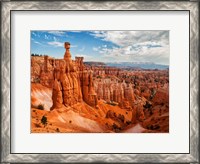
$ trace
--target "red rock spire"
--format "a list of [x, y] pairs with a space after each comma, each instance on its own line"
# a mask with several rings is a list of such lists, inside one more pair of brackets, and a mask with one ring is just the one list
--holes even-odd
[[67, 62], [71, 61], [70, 47], [70, 43], [69, 42], [65, 42], [64, 45], [64, 46], [66, 50], [64, 57], [64, 60]]

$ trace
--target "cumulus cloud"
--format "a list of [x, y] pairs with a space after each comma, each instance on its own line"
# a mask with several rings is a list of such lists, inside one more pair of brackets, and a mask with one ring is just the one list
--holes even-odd
[[89, 34], [93, 35], [96, 38], [100, 38], [101, 40], [113, 43], [113, 47], [107, 47], [107, 45], [103, 45], [100, 47], [93, 47], [93, 50], [98, 52], [105, 57], [112, 57], [113, 59], [116, 57], [121, 57], [122, 60], [133, 61], [140, 61], [140, 60], [152, 62], [156, 62], [162, 64], [168, 64], [169, 62], [169, 32], [167, 31], [94, 31]]
[[66, 32], [62, 31], [58, 31], [54, 30], [56, 31], [48, 31], [49, 34], [52, 34], [56, 36], [65, 36], [66, 34]]
[[34, 41], [34, 43], [38, 44], [43, 46], [43, 44], [37, 41]]
[[168, 42], [169, 32], [167, 31], [95, 31], [90, 33], [92, 34], [90, 35], [96, 36], [94, 37], [100, 38], [105, 41], [109, 41], [119, 46], [126, 46], [132, 44], [136, 44], [149, 41], [150, 42], [157, 42], [165, 44], [169, 43]]
[[52, 38], [50, 36], [45, 34], [44, 37], [47, 41], [48, 40]]
[[93, 51], [99, 51], [99, 48], [102, 48], [100, 47], [93, 47]]
[[56, 43], [58, 40], [54, 35], [53, 39]]
[[46, 46], [40, 42], [36, 41], [35, 39], [31, 38], [32, 41], [36, 44], [43, 46]]
[[31, 34], [35, 37], [41, 38], [40, 37], [40, 32], [38, 31], [32, 31]]
[[48, 42], [48, 44], [53, 46], [56, 47], [64, 47], [64, 46], [63, 42], [53, 41], [52, 42]]
[[69, 32], [79, 33], [83, 31], [78, 30], [73, 30]]
[[92, 56], [93, 55], [80, 54], [76, 53], [78, 54], [75, 54], [75, 56], [82, 57], [84, 57], [84, 61], [96, 61], [96, 57]]
[[35, 36], [36, 36], [38, 35], [34, 32], [31, 33]]

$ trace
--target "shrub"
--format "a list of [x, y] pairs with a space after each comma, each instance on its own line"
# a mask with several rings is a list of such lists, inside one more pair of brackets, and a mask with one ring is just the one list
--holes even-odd
[[160, 129], [160, 126], [159, 125], [155, 125], [154, 128], [154, 130]]
[[39, 104], [37, 108], [41, 110], [44, 110], [44, 105], [43, 104]]
[[47, 124], [47, 117], [45, 116], [43, 116], [41, 120], [41, 122], [44, 126], [44, 128]]
[[145, 105], [143, 105], [144, 108], [148, 108], [152, 107], [152, 104], [150, 102], [146, 101]]
[[37, 128], [42, 127], [38, 124], [35, 124], [36, 129]]
[[119, 113], [118, 118], [121, 122], [124, 122], [125, 118], [124, 115], [120, 114]]
[[113, 131], [117, 132], [117, 133], [121, 131], [122, 130], [121, 127], [120, 127], [114, 123], [113, 123], [112, 127]]
[[114, 129], [120, 128], [118, 126], [118, 124], [117, 126], [114, 122], [112, 126], [113, 128]]
[[150, 115], [154, 115], [153, 114], [152, 108], [149, 112]]
[[36, 83], [40, 83], [40, 78], [38, 77], [34, 79], [35, 84]]
[[132, 122], [128, 120], [127, 122], [126, 120], [126, 124], [129, 125], [132, 123]]

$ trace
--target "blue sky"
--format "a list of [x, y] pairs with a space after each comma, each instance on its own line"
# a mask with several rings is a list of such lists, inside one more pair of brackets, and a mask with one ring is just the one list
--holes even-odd
[[63, 58], [65, 51], [64, 46], [64, 42], [71, 42], [71, 47], [70, 51], [73, 59], [77, 56], [83, 56], [85, 61], [91, 61], [114, 62], [153, 62], [158, 64], [162, 64], [169, 65], [169, 31], [31, 31], [31, 53], [37, 54], [48, 55], [57, 58]]

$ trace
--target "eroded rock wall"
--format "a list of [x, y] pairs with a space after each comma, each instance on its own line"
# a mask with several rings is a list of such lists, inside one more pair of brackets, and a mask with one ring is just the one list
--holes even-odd
[[72, 106], [77, 103], [83, 101], [92, 106], [95, 107], [97, 106], [97, 97], [96, 93], [94, 89], [93, 76], [93, 71], [89, 69], [85, 69], [83, 62], [83, 57], [76, 57], [74, 61], [71, 58], [70, 47], [70, 43], [65, 42], [64, 46], [66, 50], [63, 59], [57, 59], [51, 58], [47, 56], [32, 57], [31, 62], [31, 78], [32, 76], [31, 82], [35, 83], [39, 83], [49, 88], [53, 88], [52, 98], [53, 102], [53, 107], [52, 105], [51, 110], [55, 108], [60, 108], [64, 106]]
[[[56, 60], [55, 62], [56, 64], [54, 72], [54, 83], [56, 86], [58, 82], [60, 87], [59, 89], [57, 86], [56, 90], [54, 86], [53, 95], [54, 96], [55, 94], [56, 98], [55, 102], [53, 105], [52, 109], [54, 108], [58, 108], [63, 107], [59, 104], [61, 103], [65, 106], [73, 106], [73, 105], [78, 103], [79, 102], [84, 101], [90, 105], [95, 107], [97, 105], [97, 101], [96, 94], [93, 89], [94, 85], [93, 86], [92, 72], [90, 71], [85, 71], [84, 68], [83, 62], [83, 58], [79, 58], [77, 57], [75, 61], [71, 61], [71, 55], [69, 49], [70, 49], [70, 45], [67, 41], [65, 44], [66, 51], [64, 57], [64, 59]], [[56, 95], [60, 95], [60, 92], [62, 96], [58, 96]], [[54, 97], [51, 98], [55, 99]]]
[[109, 78], [105, 78], [101, 79], [95, 79], [95, 91], [97, 94], [98, 99], [102, 99], [108, 102], [117, 102], [121, 108], [131, 108], [131, 104], [133, 104], [135, 100], [134, 92], [132, 84], [128, 84], [123, 81], [124, 82], [121, 82], [115, 79]]

